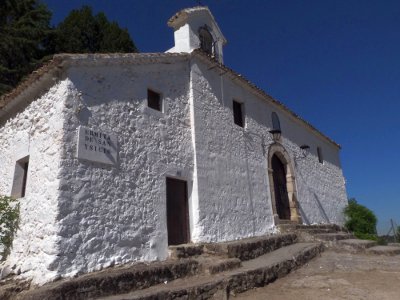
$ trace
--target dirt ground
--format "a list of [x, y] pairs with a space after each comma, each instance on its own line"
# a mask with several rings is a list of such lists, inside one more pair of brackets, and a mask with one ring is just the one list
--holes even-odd
[[339, 253], [326, 251], [322, 255], [301, 268], [265, 287], [251, 290], [231, 298], [237, 300], [281, 300], [285, 299], [306, 300], [325, 300], [342, 299], [357, 300], [361, 299], [374, 300], [400, 300], [400, 255], [390, 257], [343, 253]]

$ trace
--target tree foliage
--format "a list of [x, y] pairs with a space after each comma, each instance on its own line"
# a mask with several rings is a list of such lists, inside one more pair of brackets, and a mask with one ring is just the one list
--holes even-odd
[[84, 5], [81, 9], [73, 10], [55, 29], [50, 26], [51, 13], [45, 5], [36, 0], [0, 0], [0, 96], [16, 86], [21, 79], [39, 66], [49, 55], [57, 53], [75, 53], [138, 52], [126, 28], [122, 30], [117, 23], [108, 20], [104, 13], [93, 14], [90, 7]]
[[0, 260], [3, 260], [9, 255], [12, 244], [13, 238], [18, 227], [19, 215], [19, 203], [15, 199], [8, 197], [4, 196], [0, 196]]
[[46, 53], [46, 42], [51, 30], [49, 23], [51, 14], [47, 8], [36, 0], [0, 0], [0, 94], [8, 91], [14, 87], [21, 79], [25, 75], [29, 73], [36, 68], [42, 58]]
[[350, 231], [353, 232], [356, 237], [363, 238], [372, 239], [376, 239], [376, 229], [377, 219], [375, 215], [371, 210], [364, 206], [358, 203], [353, 197], [351, 200], [350, 198], [348, 204], [344, 210], [344, 213], [346, 217], [345, 227]]
[[72, 10], [70, 14], [57, 26], [55, 35], [54, 52], [59, 53], [63, 52], [68, 53], [94, 53], [98, 52], [102, 53], [109, 52], [137, 52], [137, 49], [130, 37], [127, 29], [121, 29], [116, 22], [109, 22], [104, 13], [100, 13], [93, 15], [91, 8], [87, 6], [83, 6], [80, 10]]

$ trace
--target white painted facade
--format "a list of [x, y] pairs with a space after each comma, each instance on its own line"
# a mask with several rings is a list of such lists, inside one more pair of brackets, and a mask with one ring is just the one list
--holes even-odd
[[[5, 265], [10, 269], [41, 284], [61, 276], [71, 276], [96, 270], [112, 265], [138, 261], [165, 260], [168, 254], [166, 203], [166, 177], [177, 178], [187, 181], [190, 228], [190, 241], [195, 242], [216, 242], [274, 233], [277, 220], [271, 193], [269, 156], [276, 149], [284, 153], [292, 172], [298, 213], [303, 223], [343, 223], [342, 211], [347, 202], [344, 180], [339, 159], [339, 146], [292, 113], [282, 105], [214, 60], [197, 51], [191, 46], [182, 53], [86, 55], [60, 55], [54, 68], [57, 72], [50, 81], [39, 80], [27, 87], [0, 110], [0, 194], [12, 195], [15, 169], [19, 160], [30, 156], [25, 197], [21, 198], [21, 225], [13, 244], [13, 249]], [[110, 133], [116, 136], [118, 143], [116, 164], [104, 164], [76, 158], [79, 126]], [[245, 119], [244, 129], [233, 123], [232, 99], [243, 103]], [[275, 145], [269, 132], [272, 128], [271, 112], [277, 112], [281, 123], [282, 139]], [[199, 14], [208, 16], [203, 20], [212, 28], [218, 27], [208, 10], [201, 9], [192, 23], [190, 13], [184, 24], [179, 24], [179, 30], [197, 23]], [[147, 88], [160, 93], [162, 97], [162, 113], [147, 106]], [[305, 158], [300, 147], [304, 144], [310, 145], [310, 153]], [[318, 163], [317, 147], [322, 147], [324, 163]], [[174, 45], [188, 42], [183, 38]]]

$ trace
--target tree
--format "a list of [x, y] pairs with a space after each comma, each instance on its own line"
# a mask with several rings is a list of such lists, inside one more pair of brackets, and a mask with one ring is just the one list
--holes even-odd
[[12, 89], [21, 79], [25, 75], [37, 68], [46, 52], [46, 42], [51, 30], [49, 23], [51, 14], [47, 8], [36, 0], [0, 0], [0, 75], [0, 95]]
[[122, 52], [137, 52], [137, 49], [130, 37], [127, 29], [121, 29], [116, 22], [109, 22], [104, 13], [100, 13], [94, 16], [89, 6], [84, 6], [78, 10], [72, 10], [70, 14], [57, 26], [56, 31], [54, 45], [54, 52], [59, 53], [63, 52], [68, 53], [89, 53]]
[[76, 53], [137, 52], [137, 49], [130, 37], [127, 29], [121, 29], [116, 22], [109, 22], [104, 13], [100, 13], [94, 16], [90, 7], [85, 6], [78, 10], [73, 10], [55, 29], [50, 27], [51, 13], [44, 4], [40, 4], [38, 0], [0, 0], [0, 96], [15, 87], [23, 77], [34, 70], [52, 54], [64, 52], [69, 53]]
[[364, 206], [357, 203], [357, 202], [354, 198], [350, 198], [348, 204], [344, 210], [344, 213], [346, 217], [345, 227], [350, 231], [353, 232], [356, 237], [361, 238], [372, 239], [376, 239], [376, 229], [377, 219], [375, 215], [371, 210]]

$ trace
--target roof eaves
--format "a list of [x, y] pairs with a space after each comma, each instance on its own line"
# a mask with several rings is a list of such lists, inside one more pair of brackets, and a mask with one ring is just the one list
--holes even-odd
[[243, 76], [223, 64], [219, 62], [214, 58], [211, 57], [206, 53], [200, 49], [197, 49], [192, 52], [192, 54], [197, 56], [204, 60], [217, 66], [226, 73], [230, 74], [233, 77], [239, 80], [244, 84], [251, 88], [255, 92], [266, 100], [271, 102], [282, 109], [288, 113], [293, 117], [298, 120], [302, 123], [307, 127], [322, 137], [330, 143], [341, 149], [340, 145], [317, 129], [315, 127], [288, 108], [288, 107], [281, 102], [277, 100]]
[[56, 69], [61, 66], [63, 60], [59, 57], [53, 56], [53, 58], [47, 62], [28, 76], [15, 88], [8, 93], [0, 97], [0, 118], [2, 115], [2, 111], [6, 109], [7, 106], [17, 98], [23, 94], [30, 87], [42, 80], [42, 78], [49, 74], [52, 70]]
[[101, 65], [145, 63], [171, 63], [179, 59], [189, 59], [189, 53], [107, 53], [105, 54], [57, 54], [42, 66], [29, 75], [15, 88], [8, 93], [0, 97], [0, 120], [9, 113], [16, 107], [20, 108], [23, 105], [18, 102], [29, 103], [41, 92], [46, 89], [58, 79], [60, 72], [64, 67], [78, 65]]

